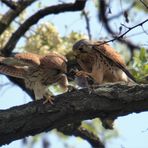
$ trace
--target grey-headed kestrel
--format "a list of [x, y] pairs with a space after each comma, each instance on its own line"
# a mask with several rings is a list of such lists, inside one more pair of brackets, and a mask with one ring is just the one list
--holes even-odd
[[112, 47], [107, 44], [103, 44], [103, 42], [97, 41], [99, 42], [90, 41], [83, 39], [74, 44], [73, 46], [73, 50], [74, 52], [78, 63], [82, 69], [82, 71], [78, 71], [77, 74], [77, 76], [91, 77], [94, 81], [97, 84], [101, 84], [107, 82], [116, 82], [121, 81], [128, 82], [132, 80], [132, 81], [136, 82], [136, 80], [135, 79], [127, 69], [124, 61], [120, 55], [120, 54], [115, 51]]
[[35, 95], [35, 99], [37, 100], [41, 99], [45, 97], [46, 99], [44, 103], [48, 102], [52, 103], [53, 97], [51, 97], [51, 93], [48, 89], [48, 86], [54, 83], [58, 83], [65, 91], [68, 89], [68, 82], [67, 77], [65, 74], [67, 71], [67, 67], [66, 63], [67, 59], [63, 56], [56, 53], [48, 53], [47, 55], [43, 56], [37, 54], [29, 53], [20, 53], [15, 55], [15, 57], [0, 57], [0, 73], [18, 78], [24, 79], [26, 87], [33, 90]]

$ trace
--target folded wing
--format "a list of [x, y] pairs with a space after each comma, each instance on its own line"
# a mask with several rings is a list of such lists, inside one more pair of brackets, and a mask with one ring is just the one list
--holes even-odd
[[104, 55], [107, 59], [112, 61], [113, 63], [123, 71], [125, 72], [127, 76], [135, 82], [136, 82], [136, 81], [134, 77], [132, 75], [127, 69], [123, 59], [122, 58], [119, 53], [118, 53], [111, 47], [107, 44], [101, 44], [104, 42], [96, 42], [94, 46], [93, 47], [94, 50], [96, 50]]

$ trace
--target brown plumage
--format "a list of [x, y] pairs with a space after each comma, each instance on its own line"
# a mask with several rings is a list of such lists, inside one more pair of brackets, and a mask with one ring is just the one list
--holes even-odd
[[54, 83], [58, 83], [65, 91], [68, 89], [68, 83], [67, 78], [65, 74], [67, 71], [66, 58], [56, 53], [48, 53], [47, 55], [43, 56], [31, 53], [19, 53], [21, 54], [16, 54], [15, 57], [0, 57], [0, 73], [1, 73], [15, 77], [24, 79], [27, 88], [29, 88], [33, 90], [35, 95], [35, 99], [38, 100], [44, 97], [47, 98], [45, 102], [49, 101], [51, 104], [53, 99], [51, 96], [51, 92], [49, 92], [48, 87], [50, 85]]
[[101, 84], [107, 82], [112, 82], [123, 81], [127, 82], [130, 80], [136, 81], [135, 80], [134, 78], [127, 69], [125, 64], [122, 58], [119, 53], [116, 52], [112, 47], [107, 44], [101, 44], [104, 42], [95, 42], [82, 39], [74, 44], [73, 46], [73, 50], [76, 56], [78, 62], [82, 69], [82, 71], [77, 72], [77, 76], [85, 76], [85, 77], [89, 76], [94, 79], [94, 82], [98, 84]]

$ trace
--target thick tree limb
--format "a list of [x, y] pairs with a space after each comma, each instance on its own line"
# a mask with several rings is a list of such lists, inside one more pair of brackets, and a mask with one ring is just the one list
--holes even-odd
[[28, 6], [32, 4], [32, 3], [36, 1], [37, 0], [23, 0], [22, 2], [18, 1], [19, 2], [15, 3], [17, 7], [16, 6], [15, 11], [13, 10], [8, 10], [2, 17], [0, 21], [0, 35], [6, 30], [4, 29], [8, 29], [7, 28], [14, 19]]
[[76, 2], [75, 3], [61, 4], [53, 6], [47, 7], [38, 11], [38, 12], [33, 15], [26, 20], [12, 35], [9, 40], [6, 44], [6, 45], [2, 50], [3, 54], [9, 56], [14, 48], [15, 48], [16, 45], [21, 36], [24, 35], [24, 34], [31, 26], [35, 24], [42, 18], [47, 15], [52, 14], [59, 14], [57, 13], [72, 11], [72, 12], [76, 11], [81, 10], [84, 8], [86, 1], [87, 0], [76, 0]]
[[118, 84], [107, 84], [98, 87], [100, 88], [95, 89], [94, 93], [89, 94], [87, 89], [72, 92], [63, 94], [55, 97], [54, 105], [47, 104], [43, 104], [42, 100], [33, 102], [23, 105], [5, 110], [0, 110], [0, 145], [7, 144], [13, 141], [27, 136], [49, 131], [53, 129], [62, 127], [67, 124], [78, 122], [88, 119], [92, 119], [96, 117], [104, 118], [115, 118], [119, 116], [123, 116], [131, 113], [136, 112], [148, 111], [148, 85], [134, 85], [130, 86]]

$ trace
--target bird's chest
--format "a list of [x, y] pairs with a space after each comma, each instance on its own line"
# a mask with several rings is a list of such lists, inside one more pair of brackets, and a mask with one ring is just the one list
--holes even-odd
[[89, 54], [82, 54], [84, 55], [79, 55], [78, 60], [79, 58], [78, 63], [80, 64], [81, 68], [89, 72], [91, 72], [92, 68], [92, 64], [93, 65], [95, 60], [93, 55]]
[[27, 69], [25, 81], [26, 87], [31, 88], [29, 89], [33, 89], [37, 84], [38, 86], [41, 85], [42, 78], [44, 77], [43, 70], [42, 71], [40, 67], [33, 67], [35, 68], [31, 68]]
[[113, 64], [114, 63], [102, 54], [103, 53], [97, 52], [95, 55], [95, 60], [94, 64], [98, 65], [98, 68], [102, 69], [105, 73], [106, 70], [110, 70], [112, 68]]
[[109, 69], [110, 71], [113, 65], [114, 64], [105, 57], [105, 56], [98, 52], [94, 52], [85, 54], [79, 56], [79, 63], [82, 68], [88, 72], [92, 72], [93, 67], [95, 67], [95, 70], [100, 69], [102, 69], [105, 73], [106, 69], [108, 71]]
[[47, 86], [53, 83], [55, 83], [57, 77], [60, 73], [60, 70], [56, 69], [52, 68], [54, 69], [45, 68], [41, 67], [37, 67], [33, 69], [31, 69], [29, 70], [26, 78], [28, 79], [26, 80], [29, 85], [29, 86], [33, 87], [33, 86], [37, 84], [35, 83], [39, 83], [40, 85]]

